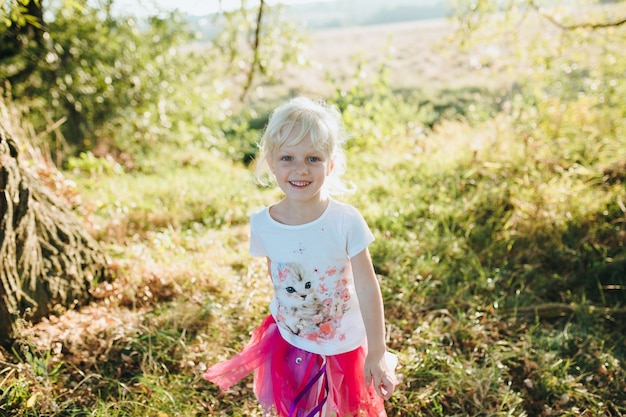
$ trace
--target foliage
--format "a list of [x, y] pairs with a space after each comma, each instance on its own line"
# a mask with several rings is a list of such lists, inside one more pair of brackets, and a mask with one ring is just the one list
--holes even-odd
[[[371, 250], [385, 299], [390, 349], [400, 354], [402, 386], [386, 407], [390, 416], [492, 415], [496, 416], [619, 415], [626, 414], [626, 352], [624, 296], [626, 285], [626, 164], [624, 84], [623, 29], [613, 27], [612, 42], [603, 42], [601, 32], [577, 32], [585, 42], [572, 41], [573, 54], [535, 56], [514, 74], [515, 83], [508, 90], [443, 92], [437, 98], [393, 90], [384, 67], [372, 78], [358, 76], [350, 87], [338, 87], [330, 99], [339, 106], [352, 138], [348, 145], [348, 179], [358, 185], [358, 192], [347, 199], [363, 212], [377, 238]], [[71, 175], [85, 200], [82, 209], [111, 254], [117, 279], [94, 290], [95, 304], [25, 329], [14, 353], [1, 351], [0, 411], [24, 415], [182, 415], [250, 416], [261, 415], [249, 386], [250, 377], [225, 394], [199, 377], [207, 366], [236, 353], [265, 312], [271, 291], [262, 260], [248, 258], [247, 215], [279, 197], [274, 190], [255, 188], [251, 168], [243, 164], [273, 103], [259, 102], [221, 122], [228, 140], [209, 146], [197, 138], [188, 110], [197, 107], [181, 98], [194, 96], [183, 91], [173, 97], [182, 108], [170, 119], [190, 140], [164, 143], [139, 170], [128, 172], [118, 168], [115, 161], [86, 153], [70, 161]], [[583, 59], [586, 52], [599, 59]]]
[[[25, 80], [14, 80], [10, 90], [15, 100], [29, 100], [33, 124], [41, 131], [59, 120], [65, 121], [57, 131], [56, 143], [51, 145], [51, 149], [64, 151], [65, 141], [79, 149], [93, 149], [96, 138], [106, 138], [112, 131], [106, 129], [107, 123], [121, 124], [122, 119], [129, 116], [130, 110], [145, 118], [153, 103], [160, 103], [168, 92], [168, 86], [179, 83], [180, 66], [163, 64], [174, 64], [176, 52], [173, 48], [189, 40], [189, 36], [183, 29], [180, 16], [173, 14], [164, 18], [152, 18], [147, 21], [145, 28], [140, 28], [137, 20], [130, 17], [116, 19], [111, 16], [112, 1], [106, 1], [97, 6], [83, 1], [76, 7], [54, 4], [47, 10], [45, 26], [45, 48], [31, 49], [32, 53], [17, 55], [13, 62], [2, 62], [1, 71], [6, 78], [12, 79], [15, 71], [28, 61], [38, 63]], [[159, 122], [158, 117], [153, 115], [150, 122]]]
[[40, 8], [40, 1], [36, 0], [32, 1], [28, 0], [5, 0], [0, 6], [0, 22], [8, 28], [13, 27], [23, 28], [27, 26], [38, 27], [41, 25], [39, 13], [33, 13], [33, 8]]
[[[236, 104], [232, 98], [241, 84], [241, 77], [251, 60], [250, 34], [254, 28], [253, 14], [247, 7], [219, 15], [216, 22], [221, 29], [209, 45], [199, 47], [181, 15], [175, 12], [140, 21], [131, 16], [116, 16], [112, 14], [114, 0], [103, 0], [96, 3], [88, 2], [53, 3], [46, 11], [45, 44], [26, 48], [11, 59], [0, 61], [0, 76], [12, 81], [11, 94], [17, 103], [28, 103], [31, 113], [31, 121], [39, 131], [49, 129], [55, 138], [48, 146], [60, 164], [79, 152], [91, 152], [99, 156], [109, 154], [119, 161], [124, 169], [140, 169], [156, 145], [164, 141], [184, 147], [191, 142], [200, 142], [209, 147], [228, 148], [220, 124], [226, 122]], [[266, 9], [259, 56], [262, 71], [255, 84], [275, 81], [277, 74], [288, 65], [304, 63], [301, 48], [302, 36], [296, 33], [293, 24], [284, 22], [280, 7]], [[15, 77], [27, 63], [37, 63], [25, 79]]]

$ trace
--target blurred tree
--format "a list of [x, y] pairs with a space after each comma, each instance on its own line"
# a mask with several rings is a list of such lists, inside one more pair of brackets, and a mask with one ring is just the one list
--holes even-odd
[[221, 30], [210, 43], [228, 62], [227, 70], [230, 76], [235, 76], [241, 85], [241, 100], [244, 101], [257, 79], [257, 85], [265, 82], [274, 83], [280, 76], [285, 68], [291, 65], [307, 65], [307, 60], [303, 53], [305, 48], [305, 35], [293, 20], [285, 19], [284, 8], [279, 4], [275, 6], [269, 6], [264, 0], [259, 0], [258, 6], [252, 7], [244, 0], [240, 9], [232, 11], [226, 11], [217, 16], [215, 22]]
[[39, 131], [63, 119], [61, 127], [55, 130], [55, 142], [51, 147], [53, 151], [69, 145], [72, 152], [93, 148], [100, 129], [108, 122], [125, 113], [129, 107], [139, 108], [153, 102], [163, 84], [179, 78], [180, 74], [166, 71], [174, 47], [191, 40], [191, 34], [185, 30], [183, 21], [174, 13], [161, 17], [151, 17], [141, 24], [132, 16], [115, 17], [112, 12], [113, 0], [93, 2], [84, 0], [52, 2], [44, 11], [39, 1], [14, 0], [2, 8], [4, 26], [0, 26], [1, 51], [0, 60], [0, 78], [9, 83], [13, 100], [27, 102], [31, 110], [31, 121]]
[[[517, 30], [525, 19], [530, 18], [535, 14], [551, 24], [564, 30], [587, 29], [596, 29], [620, 26], [626, 24], [626, 11], [612, 8], [604, 9], [602, 5], [610, 6], [614, 3], [621, 3], [612, 1], [600, 2], [593, 0], [583, 0], [576, 5], [551, 1], [544, 1], [542, 5], [539, 0], [513, 0], [505, 2], [493, 0], [480, 0], [469, 2], [461, 0], [455, 0], [452, 7], [453, 15], [460, 23], [460, 30], [469, 35], [484, 25], [493, 23], [495, 17], [504, 22], [517, 24], [507, 25], [510, 30]], [[461, 36], [459, 40], [464, 40]]]
[[241, 100], [243, 100], [245, 97], [252, 84], [257, 67], [262, 71], [264, 66], [260, 60], [260, 51], [261, 31], [265, 4], [264, 0], [260, 0], [257, 16], [252, 48], [253, 52], [253, 57], [252, 62], [248, 71], [248, 76], [242, 92]]
[[503, 2], [495, 0], [479, 0], [470, 2], [456, 0], [453, 9], [455, 19], [459, 24], [454, 35], [455, 44], [471, 52], [479, 65], [502, 71], [512, 70], [514, 75], [525, 88], [526, 103], [533, 103], [536, 107], [556, 105], [554, 101], [566, 102], [583, 99], [608, 111], [617, 113], [618, 120], [626, 117], [626, 108], [623, 104], [623, 98], [626, 93], [626, 5], [623, 1], [615, 2], [600, 2], [593, 0], [581, 0], [576, 3], [533, 0], [514, 0]]
[[[11, 71], [5, 74], [5, 80], [11, 83], [22, 82], [36, 69], [38, 60], [45, 49], [44, 40], [44, 26], [42, 9], [39, 1], [13, 0], [2, 6], [2, 21], [4, 25], [0, 25], [0, 61], [11, 66]], [[7, 15], [3, 14], [8, 11]]]
[[[112, 13], [114, 0], [59, 0], [46, 4], [44, 11], [37, 1], [12, 0], [0, 8], [5, 25], [0, 24], [0, 35], [5, 52], [0, 57], [0, 78], [9, 83], [13, 100], [30, 107], [30, 121], [38, 131], [52, 131], [50, 148], [58, 165], [70, 154], [100, 146], [105, 149], [116, 148], [126, 156], [149, 150], [156, 143], [179, 141], [183, 143], [191, 138], [220, 138], [219, 124], [230, 115], [234, 94], [244, 101], [253, 89], [264, 82], [273, 82], [287, 65], [306, 62], [302, 53], [302, 38], [293, 22], [281, 20], [282, 7], [268, 8], [262, 1], [257, 9], [244, 1], [239, 9], [215, 15], [214, 24], [220, 32], [211, 39], [199, 44], [184, 17], [176, 12], [163, 13], [143, 19]], [[34, 8], [31, 14], [26, 6]]]

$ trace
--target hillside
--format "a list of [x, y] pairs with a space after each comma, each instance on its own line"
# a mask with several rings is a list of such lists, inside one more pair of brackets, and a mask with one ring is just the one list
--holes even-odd
[[[286, 20], [295, 22], [301, 27], [312, 30], [361, 27], [366, 26], [405, 22], [411, 22], [445, 18], [449, 16], [449, 9], [442, 0], [424, 0], [418, 1], [398, 0], [384, 1], [378, 0], [365, 2], [356, 0], [320, 0], [291, 4], [282, 4]], [[213, 22], [215, 15], [190, 15], [188, 20], [192, 28], [199, 31], [204, 39], [211, 39], [217, 30]]]
[[363, 26], [380, 24], [433, 19], [447, 17], [448, 9], [443, 1], [437, 0], [422, 0], [418, 1], [400, 0], [392, 0], [388, 1], [378, 0], [364, 2], [357, 0], [338, 0], [334, 1], [315, 1], [285, 6], [287, 15], [296, 20], [304, 22], [312, 29]]

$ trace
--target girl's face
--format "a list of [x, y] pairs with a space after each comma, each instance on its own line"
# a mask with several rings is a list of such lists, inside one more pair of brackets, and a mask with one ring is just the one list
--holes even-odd
[[293, 145], [283, 145], [268, 158], [268, 163], [274, 174], [279, 186], [285, 194], [285, 199], [292, 202], [305, 203], [318, 202], [322, 200], [321, 190], [327, 177], [333, 169], [332, 161], [325, 155], [314, 147], [309, 138], [306, 137], [297, 144]]

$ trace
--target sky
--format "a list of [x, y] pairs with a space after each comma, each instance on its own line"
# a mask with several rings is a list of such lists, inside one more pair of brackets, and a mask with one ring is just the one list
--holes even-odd
[[[153, 14], [157, 10], [162, 10], [170, 11], [176, 9], [183, 13], [190, 15], [201, 16], [217, 12], [221, 10], [231, 10], [237, 8], [241, 5], [241, 0], [117, 0], [115, 3], [120, 9], [134, 14], [143, 15]], [[269, 4], [277, 4], [275, 3], [292, 4], [305, 3], [315, 1], [337, 1], [335, 0], [265, 0]], [[252, 0], [248, 0], [246, 4], [254, 5], [259, 1]]]

